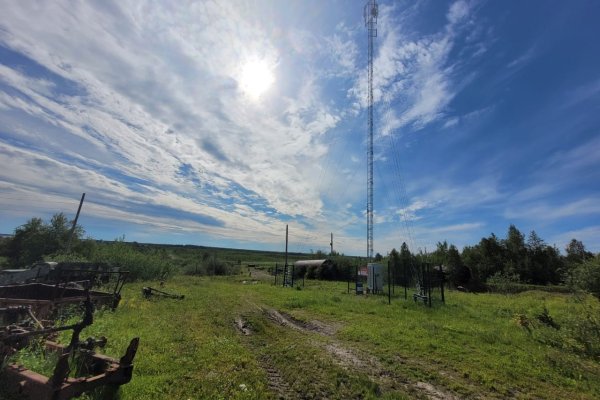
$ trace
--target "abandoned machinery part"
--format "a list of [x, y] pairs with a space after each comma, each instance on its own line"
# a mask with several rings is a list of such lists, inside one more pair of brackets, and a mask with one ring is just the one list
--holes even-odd
[[1, 372], [4, 376], [8, 391], [24, 396], [32, 400], [64, 400], [74, 398], [101, 386], [108, 386], [117, 387], [131, 381], [133, 369], [133, 362], [139, 343], [139, 338], [133, 338], [130, 343], [124, 355], [118, 360], [83, 349], [77, 350], [83, 360], [78, 372], [85, 372], [86, 376], [73, 378], [69, 377], [70, 372], [69, 361], [71, 354], [65, 347], [52, 342], [46, 342], [46, 348], [51, 351], [62, 353], [59, 357], [52, 376], [48, 377], [14, 364], [10, 364]]
[[[90, 338], [83, 341], [79, 339], [82, 330], [93, 323], [94, 304], [91, 299], [90, 291], [86, 289], [86, 299], [83, 304], [84, 314], [80, 322], [65, 326], [37, 329], [32, 329], [24, 324], [6, 326], [0, 333], [0, 358], [4, 359], [27, 346], [30, 339], [35, 336], [47, 336], [60, 331], [73, 330], [69, 345], [65, 346], [46, 340], [46, 351], [59, 353], [59, 359], [50, 378], [13, 363], [9, 364], [0, 372], [4, 377], [5, 384], [8, 391], [22, 395], [30, 399], [43, 399], [53, 400], [73, 398], [100, 386], [110, 386], [115, 388], [131, 381], [133, 367], [132, 363], [138, 348], [139, 338], [132, 339], [125, 353], [119, 361], [106, 356], [94, 353], [93, 349], [97, 347], [104, 347], [108, 341], [104, 336], [98, 339]], [[21, 306], [8, 309], [0, 309], [8, 313], [10, 317], [17, 317], [31, 310], [27, 307]], [[69, 358], [77, 358], [79, 362], [74, 378], [68, 376], [71, 372], [69, 365]]]
[[150, 298], [153, 296], [165, 297], [169, 298], [180, 299], [184, 299], [185, 295], [180, 295], [168, 293], [151, 287], [143, 287], [142, 289], [142, 293], [145, 298]]
[[99, 283], [108, 283], [116, 273], [118, 280], [129, 272], [121, 271], [120, 268], [101, 263], [77, 262], [39, 262], [27, 268], [19, 269], [10, 269], [0, 271], [0, 285], [6, 285], [24, 283], [55, 283], [93, 280]]
[[46, 319], [51, 318], [52, 314], [58, 309], [66, 305], [77, 304], [85, 300], [88, 292], [92, 301], [97, 307], [104, 306], [116, 309], [121, 299], [121, 292], [124, 282], [124, 277], [119, 277], [115, 286], [112, 292], [107, 292], [95, 290], [91, 290], [84, 288], [90, 286], [90, 281], [71, 282], [67, 281], [54, 284], [37, 283], [15, 284], [0, 286], [0, 307], [29, 306], [34, 314], [40, 319]]

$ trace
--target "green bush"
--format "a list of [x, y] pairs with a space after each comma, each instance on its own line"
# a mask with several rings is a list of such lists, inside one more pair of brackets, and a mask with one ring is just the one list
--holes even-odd
[[533, 319], [523, 316], [519, 319], [527, 320], [528, 324], [519, 324], [525, 327], [532, 335], [539, 342], [571, 352], [588, 356], [600, 361], [600, 303], [593, 297], [588, 295], [580, 298], [575, 298], [572, 312], [566, 314], [561, 321], [555, 321], [546, 308]]
[[131, 281], [140, 280], [144, 280], [163, 279], [172, 274], [174, 269], [170, 261], [162, 254], [153, 250], [147, 251], [140, 250], [120, 239], [114, 242], [99, 244], [90, 261], [95, 262], [102, 262], [129, 272], [127, 280]]
[[600, 255], [597, 256], [584, 262], [576, 267], [574, 270], [573, 278], [573, 282], [576, 288], [586, 291], [593, 294], [600, 299]]
[[516, 274], [510, 274], [502, 272], [498, 272], [493, 275], [487, 279], [487, 283], [490, 288], [497, 292], [502, 293], [517, 293], [518, 291], [519, 276]]

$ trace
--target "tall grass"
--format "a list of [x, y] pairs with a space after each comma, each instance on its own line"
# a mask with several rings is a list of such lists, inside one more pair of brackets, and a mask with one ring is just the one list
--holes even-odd
[[[332, 340], [358, 353], [375, 357], [390, 374], [413, 382], [424, 381], [446, 389], [461, 397], [596, 398], [600, 397], [600, 364], [595, 352], [600, 341], [595, 333], [600, 304], [593, 296], [577, 298], [567, 295], [532, 291], [513, 295], [448, 293], [446, 305], [438, 303], [431, 309], [396, 296], [389, 306], [385, 297], [347, 295], [345, 283], [308, 281], [302, 291], [279, 287], [266, 283], [244, 284], [242, 277], [213, 278], [175, 277], [165, 289], [186, 295], [183, 301], [163, 299], [143, 300], [138, 292], [143, 283], [126, 286], [122, 307], [114, 313], [104, 312], [89, 330], [96, 335], [104, 334], [110, 338], [108, 352], [117, 357], [133, 334], [141, 336], [141, 346], [136, 362], [134, 381], [122, 388], [122, 399], [201, 398], [272, 398], [263, 364], [266, 358], [299, 396], [338, 398], [376, 398], [379, 390], [367, 371], [351, 370], [336, 363], [318, 344]], [[301, 321], [317, 320], [336, 327], [337, 332], [331, 339], [274, 326], [259, 309], [271, 308], [288, 312]], [[248, 321], [254, 333], [248, 340], [237, 333], [233, 321], [240, 314]], [[389, 398], [414, 397], [398, 386], [385, 396]], [[558, 330], [540, 321], [537, 317], [545, 313], [560, 326]], [[522, 325], [528, 320], [529, 330]]]

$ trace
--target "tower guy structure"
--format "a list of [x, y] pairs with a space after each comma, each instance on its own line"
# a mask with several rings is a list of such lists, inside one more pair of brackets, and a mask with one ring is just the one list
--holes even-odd
[[374, 40], [377, 36], [377, 27], [378, 5], [376, 0], [368, 0], [363, 11], [365, 24], [368, 34], [368, 133], [367, 164], [368, 168], [367, 175], [367, 256], [368, 262], [372, 262], [373, 256], [373, 183], [373, 100], [373, 68]]

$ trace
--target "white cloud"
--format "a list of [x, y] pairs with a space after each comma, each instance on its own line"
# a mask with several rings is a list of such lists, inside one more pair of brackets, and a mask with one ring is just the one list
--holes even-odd
[[469, 14], [469, 4], [465, 1], [459, 0], [451, 5], [447, 14], [447, 18], [450, 24], [455, 24], [459, 22]]
[[[185, 7], [159, 7], [137, 2], [116, 5], [84, 3], [68, 7], [48, 3], [34, 9], [26, 4], [9, 7], [0, 22], [3, 28], [0, 41], [30, 57], [54, 73], [78, 85], [82, 92], [55, 96], [49, 93], [54, 84], [48, 81], [29, 77], [3, 66], [1, 75], [5, 82], [30, 98], [26, 103], [22, 97], [2, 98], [3, 108], [18, 108], [53, 125], [64, 127], [64, 132], [53, 132], [63, 143], [76, 136], [95, 146], [110, 159], [111, 167], [176, 191], [181, 189], [177, 171], [182, 162], [202, 172], [204, 182], [218, 187], [220, 191], [227, 191], [232, 183], [256, 193], [283, 214], [316, 215], [323, 205], [301, 171], [300, 165], [318, 162], [327, 150], [318, 137], [337, 125], [340, 118], [320, 101], [318, 83], [292, 85], [292, 92], [279, 92], [279, 98], [266, 99], [263, 104], [250, 102], [239, 96], [235, 81], [245, 61], [252, 57], [262, 57], [275, 68], [278, 80], [291, 79], [277, 69], [279, 56], [268, 31], [249, 21], [261, 11], [244, 9], [232, 3], [206, 2]], [[352, 44], [335, 35], [329, 42], [343, 66], [352, 69]], [[67, 148], [61, 151], [71, 153], [80, 149]], [[96, 158], [88, 154], [88, 161], [94, 163]]]
[[594, 225], [583, 228], [571, 230], [551, 237], [547, 242], [551, 244], [555, 244], [564, 254], [567, 245], [573, 238], [583, 242], [587, 250], [596, 253], [600, 253], [600, 242], [597, 240], [600, 236], [600, 225]]
[[459, 232], [477, 230], [485, 225], [479, 221], [474, 223], [466, 223], [456, 224], [431, 228], [430, 231], [437, 233], [442, 233]]
[[426, 201], [422, 200], [414, 200], [411, 204], [404, 208], [397, 210], [396, 213], [401, 216], [405, 220], [417, 220], [422, 218], [417, 216], [417, 212], [430, 207], [433, 206]]
[[[384, 33], [378, 45], [378, 52], [374, 62], [374, 101], [381, 104], [383, 111], [382, 123], [378, 130], [383, 137], [407, 125], [417, 130], [442, 117], [445, 109], [454, 97], [458, 89], [452, 81], [453, 65], [448, 63], [448, 57], [454, 45], [454, 39], [457, 31], [469, 12], [469, 5], [462, 0], [451, 5], [447, 15], [448, 23], [439, 33], [413, 40], [401, 29], [401, 24], [396, 24], [389, 8], [381, 7], [380, 18]], [[367, 81], [358, 80], [355, 86], [349, 93], [354, 96], [362, 107], [366, 106]]]
[[534, 58], [536, 54], [536, 50], [535, 47], [530, 47], [526, 52], [514, 59], [510, 62], [507, 64], [507, 68], [512, 69], [518, 69], [524, 67], [528, 62]]
[[541, 204], [539, 199], [533, 204], [529, 203], [521, 204], [515, 207], [509, 207], [505, 212], [505, 217], [510, 219], [517, 218], [540, 221], [550, 221], [577, 216], [588, 215], [600, 215], [600, 198], [593, 197], [591, 198], [585, 198], [574, 201], [561, 204]]

